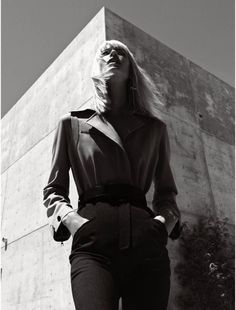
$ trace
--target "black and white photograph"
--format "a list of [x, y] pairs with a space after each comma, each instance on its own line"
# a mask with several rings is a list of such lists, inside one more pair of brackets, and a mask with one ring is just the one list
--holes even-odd
[[120, 0], [2, 0], [1, 11], [1, 219], [1, 306], [3, 310], [235, 310], [235, 23], [235, 4], [233, 0]]

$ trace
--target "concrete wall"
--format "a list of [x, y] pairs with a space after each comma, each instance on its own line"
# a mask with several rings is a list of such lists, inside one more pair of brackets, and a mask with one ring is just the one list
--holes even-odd
[[[71, 240], [62, 246], [52, 240], [47, 225], [46, 213], [42, 203], [42, 189], [46, 184], [50, 168], [52, 140], [57, 122], [60, 116], [89, 102], [92, 92], [89, 76], [94, 55], [97, 47], [105, 38], [120, 40], [128, 45], [142, 67], [147, 71], [162, 90], [165, 104], [160, 112], [168, 126], [172, 153], [172, 167], [179, 191], [178, 203], [183, 215], [183, 220], [194, 220], [198, 214], [205, 214], [209, 211], [229, 217], [232, 225], [234, 217], [234, 135], [234, 89], [230, 86], [110, 11], [102, 9], [52, 64], [2, 120], [2, 236], [8, 239], [8, 246], [6, 251], [2, 247], [2, 279], [3, 283], [2, 300], [4, 309], [44, 309], [74, 309], [70, 289], [68, 256], [70, 251]], [[174, 301], [179, 286], [172, 272], [173, 281], [169, 309], [176, 309]], [[169, 250], [173, 269], [177, 259], [177, 242], [169, 241]], [[74, 183], [71, 181], [71, 203], [76, 206], [77, 198]], [[150, 202], [152, 189], [148, 197]]]

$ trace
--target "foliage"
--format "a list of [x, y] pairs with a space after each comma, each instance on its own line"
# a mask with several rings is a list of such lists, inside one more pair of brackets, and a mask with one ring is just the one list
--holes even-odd
[[181, 292], [177, 298], [177, 303], [179, 308], [185, 310], [229, 310], [234, 309], [234, 251], [233, 238], [231, 237], [227, 228], [227, 219], [220, 220], [218, 217], [211, 216], [207, 218], [200, 217], [195, 225], [191, 225], [187, 223], [184, 224], [179, 244], [180, 254], [181, 258], [175, 269], [180, 284], [182, 288]]

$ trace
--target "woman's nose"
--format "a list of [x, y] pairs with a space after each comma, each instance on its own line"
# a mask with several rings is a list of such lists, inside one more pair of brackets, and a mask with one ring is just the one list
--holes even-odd
[[112, 49], [110, 53], [110, 56], [118, 56], [118, 55], [115, 49]]

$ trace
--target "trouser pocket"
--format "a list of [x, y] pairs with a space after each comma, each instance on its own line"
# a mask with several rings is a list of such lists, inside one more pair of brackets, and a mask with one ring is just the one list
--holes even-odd
[[168, 238], [168, 234], [166, 229], [165, 224], [160, 221], [156, 219], [152, 218], [151, 220], [152, 224], [151, 222], [152, 233], [154, 240], [155, 241], [159, 244], [165, 246], [167, 245]]
[[88, 252], [105, 253], [109, 252], [109, 249], [113, 249], [117, 241], [118, 232], [117, 229], [117, 208], [106, 203], [99, 202], [95, 204], [90, 204], [82, 209], [82, 210], [79, 214], [85, 218], [89, 218], [90, 220], [83, 224], [76, 232], [73, 239], [72, 246], [72, 254], [77, 252], [84, 251]]
[[162, 248], [166, 246], [168, 237], [167, 231], [163, 223], [153, 218], [144, 210], [139, 210], [136, 208], [132, 208], [132, 242], [134, 247], [141, 247], [145, 246], [145, 248], [149, 246]]
[[73, 240], [76, 239], [78, 234], [80, 234], [83, 229], [86, 228], [86, 225], [89, 224], [90, 221], [93, 221], [91, 219], [87, 219], [87, 221], [83, 223], [83, 224], [79, 226], [75, 233], [73, 237]]
[[92, 247], [90, 246], [94, 243], [95, 233], [95, 227], [94, 229], [95, 218], [89, 220], [83, 224], [78, 229], [75, 233], [73, 237], [72, 246], [72, 252], [75, 251], [85, 250], [87, 248]]

